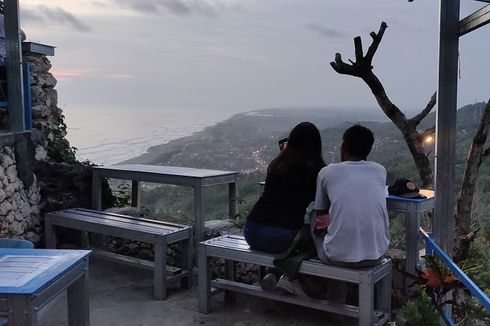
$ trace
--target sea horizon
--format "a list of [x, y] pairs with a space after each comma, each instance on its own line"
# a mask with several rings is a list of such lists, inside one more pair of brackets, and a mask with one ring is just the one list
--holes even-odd
[[106, 107], [102, 109], [94, 107], [87, 107], [79, 110], [64, 109], [65, 121], [67, 128], [67, 139], [72, 147], [76, 147], [76, 156], [78, 160], [83, 161], [88, 160], [99, 165], [112, 165], [142, 155], [152, 146], [164, 144], [179, 138], [191, 135], [241, 112], [246, 112], [246, 110], [241, 111], [217, 108], [213, 109], [206, 108], [204, 113], [202, 108], [184, 107], [168, 107], [164, 108], [144, 107], [138, 109], [119, 107]]
[[375, 120], [386, 119], [378, 109], [372, 108], [363, 109], [347, 108], [332, 108], [312, 106], [296, 107], [254, 108], [225, 108], [171, 107], [160, 108], [152, 107], [130, 108], [105, 106], [101, 109], [97, 107], [88, 107], [76, 109], [64, 109], [65, 121], [67, 128], [67, 138], [71, 146], [76, 148], [76, 155], [78, 160], [83, 161], [88, 160], [98, 165], [113, 165], [137, 157], [146, 153], [150, 147], [165, 144], [173, 140], [192, 135], [238, 114], [261, 115], [266, 110], [280, 110], [287, 114], [301, 110], [317, 110], [321, 112], [339, 110], [348, 116], [363, 116], [364, 119], [369, 120], [368, 116], [376, 117]]

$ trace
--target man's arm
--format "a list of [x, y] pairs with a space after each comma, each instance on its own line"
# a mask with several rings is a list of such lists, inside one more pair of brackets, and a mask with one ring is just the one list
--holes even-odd
[[319, 173], [317, 179], [317, 183], [315, 201], [314, 209], [316, 210], [315, 226], [314, 228], [315, 232], [318, 231], [322, 232], [327, 229], [330, 223], [329, 212], [330, 202], [326, 188], [325, 181], [326, 183], [325, 177], [323, 173]]

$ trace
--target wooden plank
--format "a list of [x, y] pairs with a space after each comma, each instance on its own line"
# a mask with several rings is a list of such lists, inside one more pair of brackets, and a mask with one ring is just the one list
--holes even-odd
[[139, 224], [143, 224], [147, 223], [148, 225], [157, 226], [161, 226], [170, 229], [174, 229], [177, 231], [181, 229], [187, 229], [191, 227], [189, 226], [180, 224], [172, 223], [154, 219], [150, 219], [142, 217], [138, 217], [120, 214], [109, 212], [103, 212], [95, 210], [86, 209], [80, 208], [71, 209], [65, 210], [66, 211], [80, 212], [82, 214], [88, 214], [99, 215], [103, 218], [110, 217], [117, 217], [132, 221], [138, 222]]
[[300, 297], [281, 293], [277, 291], [263, 291], [260, 286], [256, 286], [222, 279], [217, 279], [210, 282], [212, 287], [213, 287], [225, 290], [233, 291], [256, 296], [303, 306], [316, 309], [340, 314], [355, 318], [359, 318], [359, 311], [357, 307], [349, 305], [339, 304], [331, 301]]
[[157, 227], [153, 225], [145, 223], [134, 223], [134, 221], [129, 221], [124, 219], [111, 216], [105, 217], [86, 214], [79, 214], [75, 212], [65, 211], [48, 214], [53, 224], [57, 224], [62, 226], [67, 223], [71, 223], [68, 220], [76, 221], [80, 223], [87, 223], [95, 225], [100, 225], [101, 227], [112, 228], [117, 228], [124, 230], [139, 232], [155, 235], [165, 235], [174, 232], [179, 232], [174, 230], [161, 227]]
[[[129, 266], [146, 269], [149, 270], [153, 270], [154, 266], [154, 262], [147, 260], [134, 257], [127, 256], [111, 252], [96, 249], [92, 249], [94, 257], [123, 264]], [[167, 265], [166, 267], [167, 275], [173, 276], [182, 273], [182, 269], [174, 266]]]
[[137, 230], [130, 229], [111, 224], [105, 224], [100, 219], [88, 220], [81, 220], [56, 216], [54, 217], [51, 215], [47, 214], [46, 217], [48, 223], [58, 226], [89, 232], [103, 234], [111, 236], [140, 241], [154, 244], [160, 241], [162, 237], [167, 236], [158, 233], [150, 232], [141, 229]]

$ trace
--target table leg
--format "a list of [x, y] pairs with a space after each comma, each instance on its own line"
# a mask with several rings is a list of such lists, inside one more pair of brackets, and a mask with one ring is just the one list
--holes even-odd
[[140, 196], [139, 192], [140, 188], [140, 182], [138, 181], [132, 181], [131, 198], [131, 206], [135, 207], [139, 209], [140, 207]]
[[158, 243], [154, 245], [154, 297], [157, 299], [162, 300], [166, 298], [166, 283], [167, 279], [166, 260], [166, 254], [167, 248], [166, 243]]
[[413, 275], [416, 275], [416, 266], [418, 262], [419, 255], [418, 244], [418, 233], [420, 221], [419, 220], [419, 216], [417, 213], [417, 205], [411, 202], [408, 206], [406, 220], [406, 262], [405, 271]]
[[101, 192], [102, 184], [102, 179], [99, 175], [95, 169], [93, 170], [92, 183], [92, 208], [95, 210], [101, 210], [102, 206], [102, 190]]
[[37, 326], [37, 310], [33, 309], [32, 305], [30, 304], [30, 300], [29, 296], [10, 296], [8, 299], [8, 325], [23, 326]]
[[89, 284], [88, 265], [88, 259], [85, 259], [85, 264], [84, 271], [83, 275], [76, 280], [67, 290], [68, 308], [68, 322], [69, 326], [89, 326], [90, 322], [89, 307], [88, 284]]
[[236, 182], [229, 184], [229, 218], [231, 219], [235, 219], [238, 211], [237, 195], [238, 197], [237, 191]]
[[196, 242], [204, 241], [204, 227], [205, 223], [203, 213], [203, 186], [194, 186], [194, 195], [195, 225], [194, 223], [195, 229], [195, 236]]

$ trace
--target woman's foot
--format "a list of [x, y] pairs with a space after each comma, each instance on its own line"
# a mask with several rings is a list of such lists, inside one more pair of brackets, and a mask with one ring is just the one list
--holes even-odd
[[261, 288], [264, 290], [268, 291], [272, 291], [276, 289], [276, 286], [278, 282], [276, 277], [274, 274], [270, 273], [269, 273], [265, 275], [261, 282]]
[[303, 290], [298, 280], [296, 279], [291, 280], [290, 278], [283, 274], [277, 283], [277, 284], [276, 288], [280, 289], [288, 293], [299, 296], [304, 297], [308, 297], [304, 291]]

